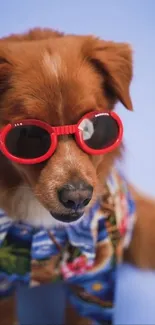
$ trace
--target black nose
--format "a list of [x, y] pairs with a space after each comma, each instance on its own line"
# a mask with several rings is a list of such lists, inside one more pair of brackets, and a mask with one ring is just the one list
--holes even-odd
[[88, 184], [84, 182], [77, 182], [73, 183], [69, 183], [63, 186], [58, 192], [59, 201], [63, 204], [65, 208], [71, 209], [76, 211], [83, 208], [88, 205], [92, 197], [93, 191], [93, 187]]

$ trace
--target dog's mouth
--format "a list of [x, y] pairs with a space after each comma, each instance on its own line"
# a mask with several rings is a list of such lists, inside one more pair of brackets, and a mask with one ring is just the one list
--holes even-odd
[[78, 213], [78, 212], [67, 214], [60, 214], [54, 213], [54, 214], [50, 211], [51, 214], [53, 218], [57, 220], [58, 221], [65, 223], [72, 223], [82, 218], [83, 214], [84, 213]]

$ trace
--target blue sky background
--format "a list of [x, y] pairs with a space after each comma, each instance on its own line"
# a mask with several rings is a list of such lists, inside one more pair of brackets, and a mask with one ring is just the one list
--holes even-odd
[[125, 170], [130, 180], [144, 191], [155, 196], [155, 0], [81, 0], [77, 1], [65, 0], [6, 0], [1, 2], [0, 7], [0, 37], [15, 32], [21, 32], [27, 29], [35, 26], [50, 27], [71, 33], [94, 34], [108, 40], [122, 41], [126, 41], [131, 43], [134, 49], [134, 79], [132, 84], [131, 91], [135, 112], [131, 113], [127, 111], [119, 104], [118, 110], [123, 120], [125, 129], [126, 156], [124, 164]]

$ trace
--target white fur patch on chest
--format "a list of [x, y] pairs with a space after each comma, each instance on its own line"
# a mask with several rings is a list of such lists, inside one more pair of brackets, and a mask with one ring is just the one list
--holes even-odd
[[32, 191], [29, 187], [25, 186], [21, 186], [16, 192], [13, 203], [15, 207], [15, 219], [18, 221], [22, 221], [31, 225], [35, 227], [42, 227], [49, 228], [49, 227], [57, 225], [59, 223], [52, 216], [50, 212], [40, 203], [34, 195]]

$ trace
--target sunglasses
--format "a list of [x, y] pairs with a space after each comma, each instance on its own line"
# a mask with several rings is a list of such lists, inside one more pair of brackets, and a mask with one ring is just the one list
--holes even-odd
[[35, 164], [40, 163], [50, 158], [56, 150], [58, 142], [58, 137], [61, 135], [68, 135], [73, 136], [78, 146], [86, 153], [92, 155], [101, 155], [113, 150], [121, 143], [123, 132], [123, 125], [118, 115], [113, 112], [108, 113], [102, 112], [91, 112], [82, 117], [77, 124], [73, 125], [58, 126], [54, 127], [42, 121], [33, 119], [29, 119], [6, 125], [0, 132], [0, 150], [7, 158], [17, 163], [24, 164]]

